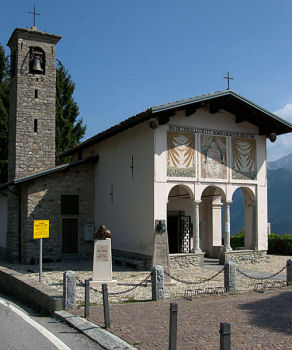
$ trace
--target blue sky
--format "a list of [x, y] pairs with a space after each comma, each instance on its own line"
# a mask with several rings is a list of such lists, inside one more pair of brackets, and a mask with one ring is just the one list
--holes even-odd
[[[80, 109], [80, 114], [87, 126], [87, 138], [151, 106], [225, 89], [227, 84], [223, 77], [228, 70], [235, 79], [231, 83], [231, 88], [256, 103], [292, 122], [292, 0], [286, 0], [104, 0], [89, 0], [85, 1], [67, 0], [0, 0], [0, 44], [5, 45], [15, 27], [27, 28], [33, 24], [32, 15], [28, 14], [35, 3], [37, 12], [41, 13], [36, 20], [38, 29], [63, 36], [57, 47], [57, 58], [61, 60], [69, 72], [76, 85], [75, 99]], [[286, 135], [278, 138], [274, 145], [267, 141], [269, 161], [291, 153], [292, 136]]]

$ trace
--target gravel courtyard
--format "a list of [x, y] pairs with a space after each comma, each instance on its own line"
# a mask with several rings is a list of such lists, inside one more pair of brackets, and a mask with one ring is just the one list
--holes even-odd
[[[43, 264], [43, 275], [42, 282], [61, 291], [63, 290], [63, 272], [67, 270], [75, 271], [78, 279], [84, 282], [87, 279], [92, 277], [92, 261], [81, 261], [67, 260], [67, 261], [48, 263]], [[137, 285], [149, 275], [150, 271], [138, 271], [132, 268], [113, 265], [113, 278], [117, 279], [118, 283], [117, 287], [108, 288], [110, 293], [120, 292], [125, 291]], [[264, 264], [249, 264], [237, 265], [241, 270], [255, 276], [264, 277], [277, 272], [286, 265], [286, 261], [292, 257], [286, 256], [282, 256], [270, 255], [268, 261]], [[204, 268], [181, 269], [171, 270], [171, 275], [187, 281], [197, 281], [209, 278], [221, 270], [222, 266], [207, 263]], [[208, 282], [195, 285], [189, 285], [177, 282], [175, 286], [166, 286], [166, 298], [171, 299], [183, 296], [186, 289], [223, 287], [224, 283], [224, 277], [222, 272], [216, 277]], [[110, 295], [110, 303], [121, 303], [136, 300], [151, 300], [151, 285], [146, 286], [144, 284], [131, 291], [123, 294], [115, 295]], [[22, 265], [18, 264], [0, 263], [4, 266], [25, 274], [35, 280], [38, 280], [38, 265]], [[259, 282], [238, 274], [237, 279], [238, 290], [241, 292], [254, 289], [255, 283]], [[84, 288], [81, 283], [77, 283], [77, 305], [81, 307], [84, 303]], [[91, 290], [90, 301], [94, 304], [98, 304], [102, 302], [101, 294]], [[284, 280], [287, 275], [285, 270], [273, 279], [275, 280]]]

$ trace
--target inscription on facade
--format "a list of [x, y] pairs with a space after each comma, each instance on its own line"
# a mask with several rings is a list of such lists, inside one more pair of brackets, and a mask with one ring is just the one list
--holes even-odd
[[208, 135], [217, 136], [229, 136], [247, 138], [254, 138], [256, 134], [251, 133], [233, 132], [235, 131], [223, 130], [212, 129], [202, 128], [191, 127], [181, 126], [176, 126], [170, 125], [168, 130], [173, 131], [191, 132], [196, 133]]
[[106, 245], [98, 245], [96, 249], [96, 261], [109, 261], [109, 255], [108, 246]]

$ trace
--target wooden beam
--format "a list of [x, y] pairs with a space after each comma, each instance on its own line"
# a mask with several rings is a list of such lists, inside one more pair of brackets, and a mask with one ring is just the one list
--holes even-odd
[[218, 104], [214, 103], [210, 103], [209, 108], [209, 113], [212, 114], [218, 113], [218, 112], [220, 108]]
[[187, 107], [185, 110], [185, 116], [187, 117], [193, 115], [195, 112], [196, 114], [197, 109], [197, 106], [189, 106], [191, 107]]
[[171, 116], [174, 116], [173, 112], [172, 114], [168, 113], [169, 114], [164, 114], [160, 115], [158, 119], [159, 125], [164, 125], [168, 123]]
[[236, 114], [235, 117], [235, 122], [237, 123], [241, 123], [246, 121], [246, 117], [240, 114]]

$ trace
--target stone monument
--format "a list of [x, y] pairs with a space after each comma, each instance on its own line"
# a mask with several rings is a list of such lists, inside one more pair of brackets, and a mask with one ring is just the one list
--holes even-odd
[[90, 280], [90, 286], [94, 288], [103, 285], [101, 284], [106, 284], [109, 286], [117, 286], [117, 281], [112, 279], [112, 264], [111, 241], [111, 234], [109, 230], [103, 225], [101, 225], [98, 230], [98, 231], [93, 234], [94, 244], [93, 269], [93, 277], [91, 282]]
[[[152, 262], [152, 266], [158, 265], [162, 266], [165, 272], [170, 273], [169, 250], [168, 241], [168, 237], [166, 228], [166, 224], [165, 220], [155, 220], [155, 228], [154, 245], [154, 249]], [[175, 281], [171, 280], [169, 276], [165, 275], [164, 278], [165, 281], [165, 285], [175, 285]]]

